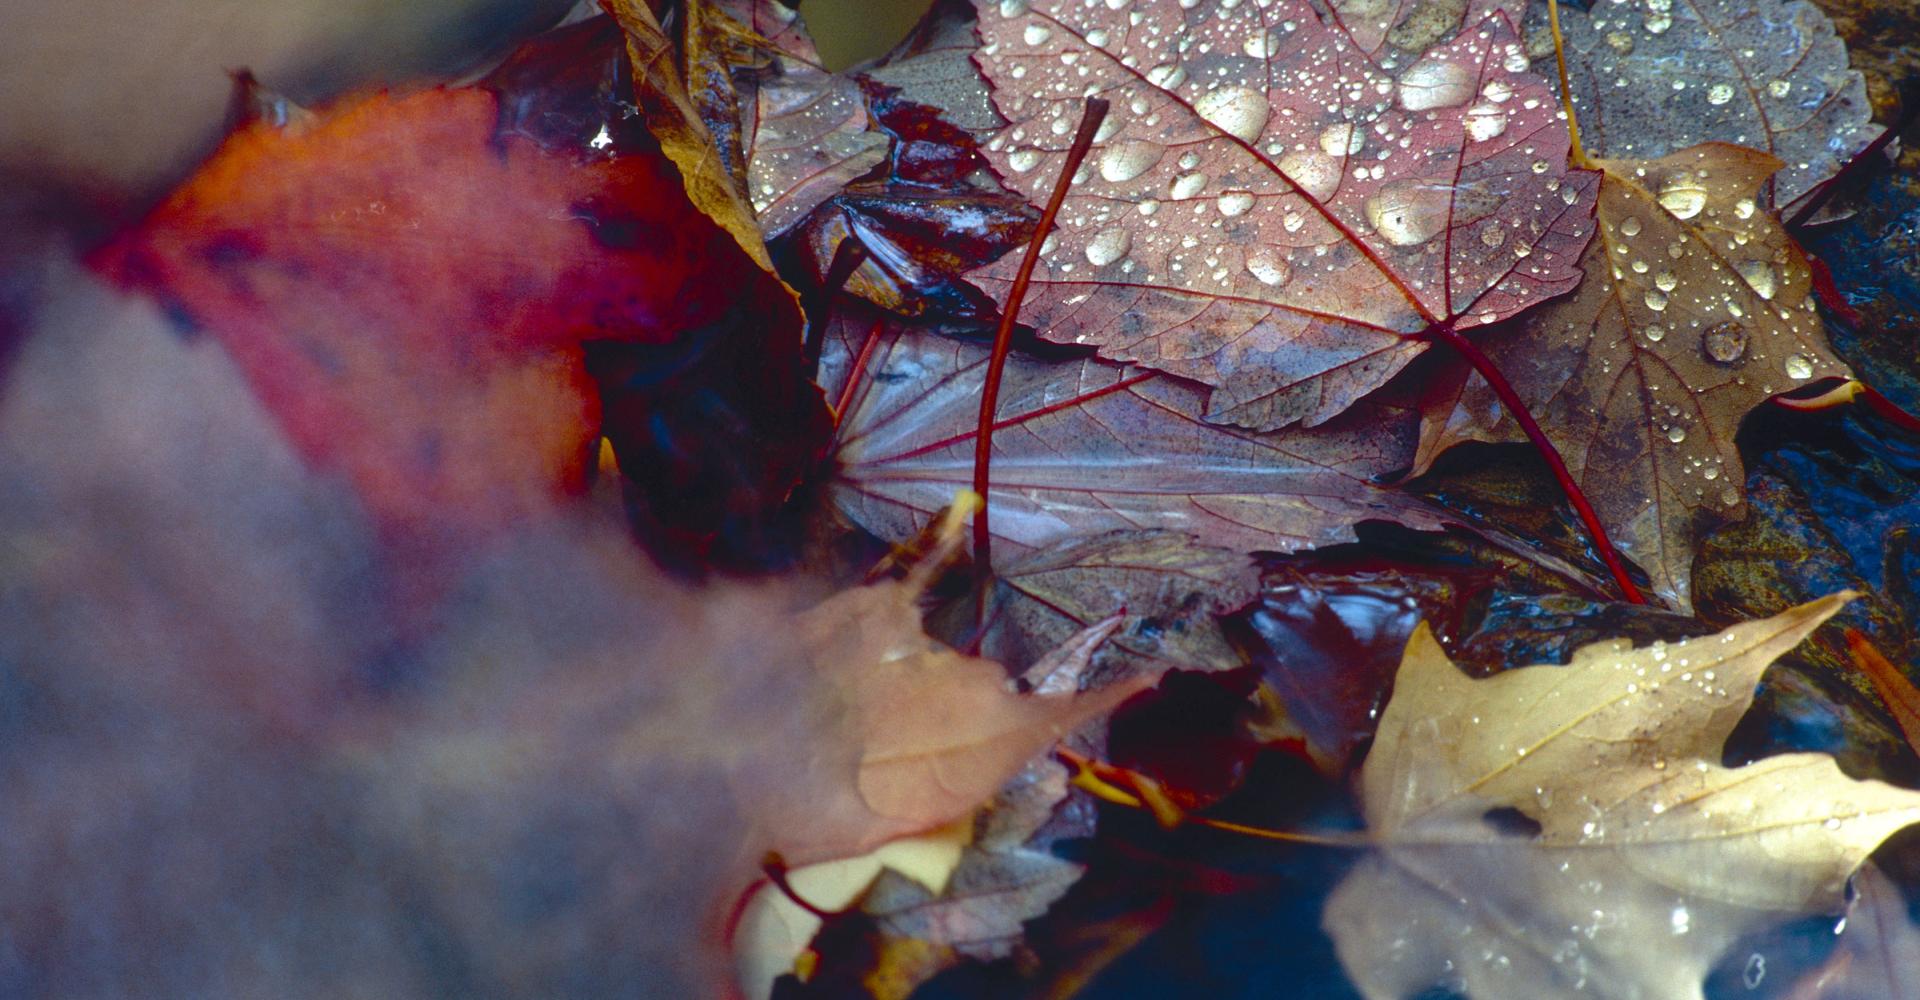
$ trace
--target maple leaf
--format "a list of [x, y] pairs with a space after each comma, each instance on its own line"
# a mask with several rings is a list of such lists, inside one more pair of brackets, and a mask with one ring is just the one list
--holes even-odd
[[892, 51], [863, 73], [871, 80], [899, 92], [906, 100], [940, 109], [942, 116], [956, 125], [980, 136], [1005, 126], [1007, 122], [995, 109], [986, 83], [972, 58], [980, 46], [975, 29], [976, 17], [971, 0], [934, 0], [919, 23]]
[[[1406, 413], [1368, 404], [1322, 427], [1262, 434], [1209, 424], [1201, 418], [1204, 393], [1186, 382], [1093, 359], [1048, 361], [1017, 354], [1007, 360], [994, 439], [992, 503], [994, 535], [1022, 551], [1119, 529], [1166, 528], [1223, 549], [1283, 551], [1352, 539], [1352, 524], [1367, 518], [1396, 520], [1416, 528], [1437, 528], [1444, 522], [1417, 498], [1375, 484], [1371, 478], [1403, 468], [1411, 455]], [[841, 400], [834, 501], [852, 520], [883, 538], [907, 538], [971, 480], [980, 387], [989, 353], [985, 346], [924, 331], [876, 328], [866, 337], [861, 323], [842, 320], [822, 355], [822, 387]]]
[[[1842, 926], [1836, 928], [1837, 947], [1823, 966], [1805, 975], [1788, 995], [1789, 1000], [1885, 1000], [1909, 996], [1913, 991], [1912, 970], [1920, 968], [1920, 923], [1916, 923], [1900, 885], [1870, 862], [1853, 877], [1855, 896]], [[1755, 973], [1764, 974], [1765, 964], [1756, 967], [1750, 962], [1745, 972], [1749, 989], [1759, 986]]]
[[1843, 593], [1711, 636], [1633, 649], [1619, 641], [1585, 647], [1564, 667], [1540, 664], [1473, 680], [1453, 665], [1428, 629], [1415, 631], [1359, 781], [1371, 839], [1381, 846], [1334, 891], [1323, 918], [1344, 964], [1367, 998], [1404, 998], [1441, 983], [1481, 1000], [1574, 996], [1699, 998], [1701, 981], [1724, 949], [1745, 932], [1805, 913], [1841, 911], [1847, 879], [1883, 839], [1920, 819], [1920, 792], [1848, 778], [1823, 754], [1784, 754], [1731, 769], [1720, 764], [1723, 745], [1750, 704], [1760, 674], [1850, 598]]
[[[760, 485], [730, 479], [728, 501], [701, 514], [754, 519], [741, 505], [781, 501], [810, 453], [806, 427], [824, 428], [824, 411], [799, 372], [799, 316], [789, 293], [688, 202], [670, 164], [643, 151], [550, 150], [521, 131], [495, 132], [503, 108], [525, 112], [520, 99], [464, 88], [368, 98], [335, 107], [304, 127], [280, 130], [263, 121], [238, 130], [191, 180], [96, 258], [99, 269], [127, 286], [149, 292], [221, 340], [309, 462], [347, 476], [395, 546], [416, 549], [426, 567], [581, 492], [607, 397], [607, 426], [635, 471], [685, 489], [714, 481], [712, 468], [680, 456], [649, 467], [655, 431], [708, 435], [724, 406], [735, 431], [798, 444], [797, 451], [751, 471]], [[606, 361], [596, 381], [584, 364], [589, 341], [616, 355], [614, 341], [669, 355], [701, 344], [696, 370], [720, 369], [756, 389], [675, 398], [683, 383], [653, 378], [634, 394]], [[648, 417], [636, 431], [623, 416], [638, 400]], [[686, 528], [703, 539], [721, 530], [710, 522]], [[729, 288], [729, 294], [686, 294], [694, 287]]]
[[[1598, 210], [1600, 232], [1582, 262], [1590, 277], [1574, 294], [1523, 318], [1519, 329], [1486, 335], [1480, 345], [1542, 426], [1621, 551], [1649, 573], [1655, 592], [1680, 609], [1692, 606], [1690, 571], [1696, 539], [1708, 528], [1744, 515], [1744, 471], [1734, 437], [1746, 412], [1775, 394], [1850, 372], [1829, 350], [1816, 310], [1806, 260], [1755, 198], [1781, 163], [1768, 153], [1712, 142], [1651, 161], [1598, 161], [1604, 172]], [[1424, 467], [1442, 449], [1463, 439], [1518, 440], [1523, 436], [1484, 379], [1462, 375], [1466, 383], [1434, 383], [1417, 467]]]
[[[1848, 68], [1847, 52], [1827, 17], [1813, 4], [1791, 0], [1686, 0], [1649, 6], [1603, 5], [1588, 11], [1563, 6], [1560, 20], [1569, 77], [1588, 152], [1599, 157], [1656, 159], [1708, 140], [1759, 148], [1783, 160], [1783, 167], [1756, 196], [1763, 207], [1786, 208], [1828, 179], [1878, 135], [1862, 74]], [[1551, 69], [1551, 52], [1542, 61]]]
[[[1205, 419], [1261, 429], [1325, 421], [1380, 385], [1426, 347], [1418, 334], [1439, 324], [1484, 323], [1505, 318], [1579, 283], [1576, 259], [1591, 235], [1592, 175], [1564, 167], [1568, 143], [1546, 83], [1527, 71], [1527, 59], [1505, 18], [1495, 16], [1393, 73], [1379, 68], [1300, 0], [1263, 5], [1230, 3], [1089, 5], [1063, 0], [1000, 4], [977, 0], [984, 44], [978, 57], [1009, 126], [985, 145], [996, 169], [1031, 199], [1053, 184], [1084, 96], [1095, 92], [1115, 104], [1042, 257], [1021, 317], [1053, 341], [1093, 344], [1108, 358], [1138, 363], [1213, 385]], [[1016, 262], [1007, 257], [973, 275], [990, 293], [1008, 287]]]

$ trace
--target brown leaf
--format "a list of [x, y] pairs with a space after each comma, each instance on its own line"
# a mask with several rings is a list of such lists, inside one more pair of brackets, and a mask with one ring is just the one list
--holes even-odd
[[[664, 31], [645, 0], [602, 0], [602, 5], [625, 32], [634, 78], [634, 99], [648, 127], [668, 157], [679, 168], [690, 200], [731, 234], [754, 260], [770, 270], [772, 266], [746, 190], [744, 159], [720, 143], [691, 92], [681, 64], [680, 49]], [[713, 13], [699, 24], [710, 25], [725, 16]], [[691, 4], [693, 10], [706, 11], [702, 4]], [[723, 120], [737, 121], [737, 116], [721, 116]]]
[[[1744, 470], [1733, 438], [1745, 413], [1774, 394], [1850, 372], [1829, 350], [1813, 299], [1805, 258], [1755, 198], [1780, 161], [1766, 153], [1712, 142], [1653, 161], [1603, 161], [1599, 235], [1581, 262], [1591, 276], [1576, 293], [1528, 315], [1518, 329], [1489, 335], [1482, 345], [1554, 443], [1622, 552], [1647, 571], [1659, 596], [1682, 610], [1692, 605], [1690, 571], [1695, 543], [1707, 528], [1744, 515]], [[1446, 447], [1461, 440], [1521, 440], [1522, 434], [1477, 374], [1459, 392], [1435, 392], [1423, 429], [1420, 468]]]
[[[1353, 523], [1373, 517], [1431, 529], [1444, 523], [1421, 500], [1375, 484], [1372, 479], [1404, 467], [1411, 455], [1406, 412], [1368, 404], [1349, 416], [1316, 428], [1262, 434], [1209, 424], [1201, 419], [1205, 393], [1190, 384], [1154, 372], [1087, 359], [1049, 362], [1017, 353], [1007, 361], [995, 434], [991, 501], [995, 538], [1017, 552], [1118, 529], [1161, 528], [1183, 531], [1209, 546], [1237, 550], [1286, 551], [1351, 539]], [[836, 456], [835, 502], [852, 520], [884, 539], [905, 539], [971, 481], [978, 395], [988, 352], [982, 345], [918, 330], [876, 328], [869, 348], [866, 323], [841, 322], [827, 340], [820, 379], [830, 398], [843, 399]]]
[[[1620, 158], [1656, 159], [1709, 140], [1760, 148], [1784, 161], [1781, 170], [1754, 195], [1763, 207], [1786, 207], [1834, 174], [1878, 135], [1862, 74], [1848, 68], [1847, 52], [1827, 17], [1814, 4], [1781, 0], [1695, 0], [1656, 7], [1600, 5], [1587, 12], [1563, 3], [1561, 21], [1569, 77], [1585, 143], [1590, 154]], [[1550, 78], [1555, 77], [1551, 52], [1536, 64]]]
[[[1564, 167], [1568, 142], [1546, 82], [1531, 74], [1514, 30], [1498, 15], [1393, 73], [1380, 69], [1301, 0], [1262, 5], [1207, 0], [1192, 4], [1090, 5], [1071, 0], [1008, 4], [977, 0], [984, 44], [980, 58], [1001, 112], [1013, 123], [985, 146], [997, 170], [1032, 200], [1053, 185], [1085, 94], [1097, 91], [1115, 104], [1046, 248], [1022, 317], [1051, 341], [1094, 344], [1106, 358], [1137, 363], [1213, 385], [1205, 419], [1261, 429], [1325, 421], [1386, 380], [1426, 347], [1415, 335], [1439, 323], [1491, 323], [1574, 287], [1581, 277], [1575, 262], [1591, 236], [1594, 175]], [[1005, 291], [1017, 264], [1010, 256], [974, 275], [991, 294]]]
[[974, 10], [970, 0], [935, 0], [914, 30], [898, 46], [864, 75], [883, 85], [897, 89], [906, 100], [940, 109], [942, 116], [962, 128], [983, 136], [1008, 124], [994, 108], [986, 82], [972, 58], [979, 47]]
[[[1165, 530], [1123, 530], [1095, 536], [1070, 538], [997, 567], [995, 606], [980, 651], [1014, 669], [1024, 668], [1077, 632], [1112, 616], [1121, 616], [1117, 631], [1095, 655], [1088, 677], [1095, 680], [1143, 674], [1156, 675], [1169, 669], [1228, 670], [1244, 665], [1244, 658], [1229, 646], [1215, 618], [1240, 610], [1253, 600], [1260, 585], [1257, 565], [1241, 552], [1202, 545], [1183, 533]], [[967, 600], [954, 607], [970, 624], [975, 610]]]
[[1496, 12], [1503, 14], [1511, 25], [1518, 28], [1529, 4], [1528, 0], [1330, 0], [1312, 0], [1314, 8], [1337, 30], [1344, 32], [1354, 45], [1379, 64], [1419, 56], [1437, 44], [1456, 35], [1461, 29], [1478, 25]]
[[1748, 931], [1811, 913], [1840, 911], [1848, 877], [1885, 838], [1920, 820], [1920, 792], [1848, 777], [1826, 755], [1792, 752], [1731, 769], [1720, 764], [1725, 742], [1748, 708], [1761, 673], [1849, 599], [1841, 594], [1711, 636], [1632, 649], [1624, 642], [1600, 643], [1577, 652], [1569, 665], [1524, 667], [1475, 681], [1456, 668], [1426, 628], [1415, 633], [1361, 776], [1362, 807], [1380, 852], [1356, 869], [1329, 899], [1324, 919], [1346, 968], [1369, 1000], [1410, 997], [1441, 983], [1482, 1000], [1594, 996], [1691, 998], [1721, 952]]

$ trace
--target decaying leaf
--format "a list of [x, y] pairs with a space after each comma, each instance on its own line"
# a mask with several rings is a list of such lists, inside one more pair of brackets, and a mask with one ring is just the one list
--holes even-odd
[[1824, 966], [1805, 976], [1786, 996], [1788, 1000], [1908, 1000], [1920, 987], [1913, 975], [1920, 967], [1920, 927], [1900, 886], [1870, 862], [1853, 877], [1855, 897], [1843, 925], [1837, 929], [1838, 946]]
[[[1119, 529], [1164, 528], [1187, 533], [1207, 545], [1228, 549], [1285, 551], [1351, 539], [1353, 523], [1368, 518], [1395, 520], [1421, 529], [1443, 523], [1417, 498], [1375, 485], [1371, 478], [1406, 466], [1412, 443], [1404, 412], [1369, 404], [1322, 427], [1261, 434], [1210, 424], [1201, 419], [1204, 393], [1189, 384], [1151, 372], [1088, 359], [1051, 362], [1016, 354], [1007, 361], [995, 434], [991, 501], [995, 536], [1016, 553]], [[827, 340], [821, 382], [831, 398], [841, 398], [835, 501], [850, 518], [882, 538], [905, 539], [971, 481], [979, 393], [989, 351], [983, 345], [924, 331], [842, 322]]]
[[907, 100], [941, 109], [942, 115], [960, 127], [982, 136], [1007, 124], [993, 106], [987, 86], [972, 58], [979, 46], [975, 31], [976, 18], [971, 0], [934, 0], [918, 25], [894, 50], [863, 74], [876, 82], [899, 91]]
[[1920, 820], [1920, 793], [1846, 777], [1825, 754], [1784, 754], [1732, 769], [1720, 765], [1723, 744], [1749, 706], [1760, 674], [1851, 597], [1844, 593], [1711, 636], [1632, 649], [1620, 641], [1578, 650], [1569, 665], [1524, 667], [1477, 680], [1462, 674], [1424, 627], [1413, 637], [1360, 780], [1362, 804], [1372, 837], [1380, 847], [1336, 889], [1323, 916], [1345, 966], [1369, 1000], [1400, 1000], [1439, 984], [1480, 1000], [1563, 997], [1699, 998], [1702, 979], [1723, 950], [1743, 932], [1807, 913], [1841, 911], [1847, 879], [1885, 837]]
[[748, 188], [763, 231], [771, 239], [793, 226], [824, 201], [839, 193], [848, 183], [879, 165], [885, 157], [889, 137], [871, 126], [859, 86], [853, 80], [781, 61], [779, 73], [756, 83], [746, 125], [748, 149]]
[[[1848, 67], [1847, 52], [1826, 15], [1805, 0], [1663, 0], [1647, 4], [1599, 3], [1588, 11], [1562, 3], [1561, 20], [1569, 77], [1585, 143], [1592, 154], [1617, 159], [1656, 159], [1706, 141], [1730, 142], [1772, 153], [1784, 163], [1771, 182], [1753, 194], [1763, 209], [1787, 207], [1829, 177], [1878, 135], [1862, 75]], [[1538, 65], [1553, 79], [1553, 56], [1549, 51]]]
[[[1572, 296], [1550, 303], [1525, 318], [1518, 329], [1489, 335], [1481, 344], [1552, 440], [1622, 552], [1647, 571], [1659, 596], [1679, 608], [1691, 607], [1690, 570], [1696, 543], [1707, 528], [1744, 515], [1744, 469], [1733, 438], [1747, 412], [1773, 395], [1850, 372], [1830, 351], [1815, 307], [1806, 260], [1757, 198], [1779, 161], [1767, 153], [1713, 142], [1650, 161], [1603, 161], [1598, 234], [1582, 261], [1589, 277]], [[1520, 440], [1524, 436], [1483, 379], [1466, 375], [1464, 393], [1435, 392], [1423, 429], [1420, 465], [1461, 439]]]
[[[1576, 260], [1591, 236], [1594, 175], [1566, 168], [1568, 144], [1550, 88], [1534, 74], [1506, 18], [1494, 16], [1392, 73], [1378, 67], [1303, 1], [1086, 4], [1071, 0], [1005, 3], [977, 0], [984, 46], [979, 57], [1000, 111], [1012, 124], [985, 145], [995, 168], [1029, 199], [1040, 200], [1055, 182], [1085, 95], [1097, 92], [1115, 105], [1049, 239], [1021, 318], [1050, 340], [1094, 345], [1105, 355], [1213, 385], [1205, 419], [1259, 429], [1325, 421], [1386, 381], [1426, 346], [1416, 335], [1440, 323], [1479, 324], [1507, 318], [1580, 282]], [[991, 295], [1005, 291], [1017, 262], [1009, 256], [973, 275]]]

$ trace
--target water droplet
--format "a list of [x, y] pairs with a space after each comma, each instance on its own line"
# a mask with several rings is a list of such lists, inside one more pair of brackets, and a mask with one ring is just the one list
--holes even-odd
[[1642, 222], [1636, 217], [1631, 216], [1621, 222], [1618, 228], [1622, 236], [1631, 237], [1638, 235], [1642, 230]]
[[1704, 209], [1707, 198], [1707, 192], [1700, 182], [1689, 176], [1680, 176], [1669, 181], [1658, 192], [1659, 203], [1677, 218], [1683, 220], [1690, 219]]
[[1776, 98], [1786, 98], [1791, 91], [1791, 83], [1783, 79], [1777, 79], [1769, 82], [1767, 88], [1770, 95]]
[[1731, 484], [1722, 489], [1720, 499], [1723, 505], [1728, 506], [1737, 506], [1740, 502], [1741, 498], [1739, 490]]
[[1108, 43], [1110, 39], [1108, 32], [1104, 29], [1097, 28], [1087, 32], [1085, 36], [1086, 42], [1095, 47], [1105, 47]]
[[1028, 24], [1023, 31], [1023, 39], [1027, 45], [1034, 46], [1040, 45], [1047, 41], [1052, 35], [1052, 30], [1045, 25], [1036, 22]]
[[1179, 167], [1183, 170], [1194, 170], [1200, 163], [1201, 159], [1198, 153], [1190, 150], [1183, 152], [1178, 161]]
[[1632, 53], [1634, 46], [1634, 39], [1632, 35], [1623, 31], [1612, 31], [1605, 36], [1606, 43], [1617, 52], [1623, 55]]
[[1685, 441], [1687, 434], [1684, 428], [1677, 425], [1667, 428], [1666, 435], [1669, 441], [1677, 444]]
[[1199, 194], [1207, 185], [1209, 178], [1204, 173], [1192, 172], [1176, 177], [1171, 186], [1171, 196], [1177, 200], [1189, 199]]
[[1788, 376], [1797, 380], [1804, 380], [1810, 378], [1814, 371], [1814, 365], [1812, 360], [1804, 355], [1796, 353], [1789, 356], [1785, 361], [1783, 367]]
[[1672, 292], [1677, 286], [1677, 275], [1672, 271], [1663, 271], [1656, 275], [1654, 281], [1656, 288], [1663, 292]]
[[1243, 50], [1250, 58], [1262, 59], [1270, 57], [1278, 52], [1280, 41], [1279, 37], [1275, 32], [1265, 31], [1250, 36], [1244, 41]]
[[1285, 283], [1290, 277], [1290, 268], [1282, 256], [1272, 248], [1263, 246], [1255, 249], [1246, 257], [1245, 266], [1248, 272], [1265, 285], [1277, 287]]
[[1467, 100], [1473, 92], [1473, 82], [1466, 68], [1454, 62], [1424, 58], [1407, 69], [1398, 80], [1398, 96], [1401, 104], [1406, 110], [1417, 111], [1455, 106]]
[[1480, 228], [1479, 236], [1482, 244], [1490, 248], [1498, 248], [1506, 241], [1506, 232], [1503, 226], [1496, 220], [1490, 220]]
[[1727, 104], [1732, 98], [1734, 94], [1734, 88], [1729, 84], [1723, 82], [1711, 85], [1708, 90], [1708, 99], [1709, 103], [1717, 106]]
[[1145, 140], [1132, 139], [1120, 141], [1106, 148], [1100, 157], [1099, 172], [1105, 180], [1116, 183], [1131, 180], [1148, 171], [1159, 162], [1165, 152], [1165, 147], [1157, 143]]
[[1743, 982], [1747, 989], [1752, 990], [1757, 989], [1764, 979], [1766, 972], [1766, 965], [1764, 957], [1758, 953], [1752, 953], [1749, 958], [1743, 970]]
[[1388, 187], [1367, 199], [1364, 208], [1369, 220], [1382, 237], [1395, 246], [1413, 246], [1431, 239], [1446, 227], [1450, 200], [1445, 189], [1437, 186], [1402, 182]]
[[1266, 126], [1270, 111], [1269, 102], [1265, 95], [1251, 88], [1236, 85], [1220, 87], [1207, 92], [1194, 103], [1194, 109], [1201, 118], [1244, 142], [1251, 142], [1258, 138]]
[[1089, 263], [1097, 267], [1108, 265], [1124, 257], [1131, 248], [1131, 233], [1128, 229], [1116, 227], [1099, 232], [1087, 245], [1085, 255]]
[[1506, 130], [1508, 119], [1504, 111], [1496, 105], [1482, 104], [1470, 108], [1465, 119], [1465, 128], [1470, 139], [1474, 141], [1485, 141], [1498, 137]]
[[1772, 300], [1776, 291], [1777, 273], [1770, 263], [1760, 260], [1743, 260], [1736, 263], [1736, 270], [1757, 295], [1766, 300]]
[[1489, 82], [1483, 86], [1481, 93], [1486, 100], [1496, 104], [1503, 103], [1511, 99], [1514, 94], [1514, 90], [1511, 84], [1504, 80], [1495, 79]]
[[1137, 210], [1144, 216], [1152, 216], [1156, 214], [1160, 208], [1160, 204], [1158, 200], [1149, 198], [1138, 203]]
[[1017, 173], [1024, 173], [1030, 171], [1040, 163], [1042, 156], [1038, 151], [1030, 149], [1021, 149], [1008, 154], [1008, 164], [1011, 170]]
[[1186, 80], [1187, 76], [1186, 70], [1177, 63], [1166, 63], [1151, 68], [1146, 75], [1149, 84], [1164, 89], [1171, 89], [1176, 88]]
[[1340, 178], [1340, 166], [1330, 157], [1321, 152], [1296, 150], [1288, 153], [1278, 161], [1277, 166], [1303, 193], [1316, 200], [1323, 201], [1330, 197], [1337, 188]]
[[1648, 341], [1657, 343], [1664, 339], [1667, 331], [1663, 325], [1659, 324], [1651, 324], [1644, 328], [1643, 334]]
[[1341, 157], [1358, 153], [1364, 148], [1365, 140], [1364, 132], [1358, 127], [1349, 123], [1338, 123], [1328, 127], [1321, 132], [1318, 138], [1318, 143], [1321, 149], [1330, 156]]
[[1001, 0], [999, 10], [1002, 17], [1011, 18], [1019, 16], [1026, 13], [1028, 8], [1027, 0]]
[[1645, 305], [1651, 310], [1658, 312], [1664, 311], [1668, 303], [1668, 295], [1656, 289], [1647, 289], [1644, 298]]
[[1744, 326], [1736, 322], [1727, 321], [1716, 324], [1705, 330], [1702, 335], [1702, 349], [1707, 358], [1717, 363], [1729, 365], [1737, 363], [1744, 357], [1748, 343], [1748, 334]]
[[1217, 200], [1217, 206], [1222, 215], [1231, 218], [1243, 215], [1255, 205], [1255, 198], [1252, 193], [1243, 191], [1228, 191], [1220, 195]]
[[1535, 160], [1531, 165], [1530, 169], [1536, 174], [1544, 174], [1550, 169], [1551, 165], [1547, 160]]
[[1671, 28], [1673, 21], [1671, 16], [1662, 12], [1656, 12], [1648, 16], [1645, 21], [1645, 28], [1650, 34], [1659, 35]]
[[1756, 206], [1753, 199], [1742, 199], [1735, 203], [1734, 209], [1736, 217], [1741, 220], [1748, 220], [1755, 214]]
[[1283, 218], [1283, 228], [1290, 233], [1298, 232], [1303, 226], [1305, 220], [1301, 214], [1297, 212], [1287, 212]]

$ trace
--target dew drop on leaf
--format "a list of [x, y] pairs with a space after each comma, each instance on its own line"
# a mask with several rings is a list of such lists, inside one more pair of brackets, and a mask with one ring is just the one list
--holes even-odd
[[1784, 363], [1784, 370], [1788, 376], [1797, 380], [1803, 380], [1813, 376], [1814, 368], [1812, 360], [1804, 355], [1796, 353], [1788, 357]]
[[1619, 224], [1619, 231], [1623, 236], [1630, 237], [1638, 235], [1642, 230], [1642, 222], [1636, 217], [1629, 216]]
[[1690, 177], [1683, 176], [1672, 179], [1658, 191], [1658, 202], [1678, 219], [1684, 220], [1693, 218], [1704, 208], [1707, 200], [1707, 191], [1700, 182]]
[[1265, 128], [1270, 112], [1269, 102], [1264, 94], [1245, 86], [1227, 86], [1208, 91], [1194, 103], [1195, 112], [1203, 119], [1244, 142], [1251, 142], [1258, 138]]
[[1290, 268], [1280, 254], [1270, 247], [1260, 247], [1251, 252], [1246, 258], [1245, 265], [1248, 272], [1265, 285], [1277, 287], [1284, 284], [1290, 276]]
[[1723, 82], [1711, 85], [1708, 90], [1708, 100], [1711, 105], [1725, 105], [1733, 98], [1734, 88], [1729, 84]]
[[1744, 260], [1736, 263], [1736, 270], [1745, 281], [1761, 299], [1771, 300], [1776, 292], [1777, 272], [1769, 262], [1758, 260]]
[[1229, 191], [1220, 195], [1217, 200], [1217, 208], [1223, 216], [1231, 218], [1243, 215], [1255, 205], [1255, 198], [1252, 193], [1244, 191]]
[[1101, 231], [1087, 245], [1085, 253], [1087, 260], [1095, 266], [1104, 266], [1112, 263], [1125, 256], [1130, 249], [1132, 240], [1130, 231], [1122, 226]]
[[1345, 156], [1359, 153], [1364, 147], [1365, 135], [1358, 127], [1349, 123], [1340, 123], [1328, 127], [1321, 132], [1318, 138], [1318, 143], [1321, 149], [1330, 156]]
[[1189, 199], [1199, 194], [1206, 186], [1209, 179], [1204, 173], [1192, 172], [1176, 177], [1171, 186], [1171, 196], [1177, 200]]
[[1707, 328], [1702, 335], [1702, 349], [1707, 358], [1717, 363], [1730, 365], [1739, 362], [1745, 355], [1748, 342], [1748, 334], [1744, 326], [1737, 322], [1725, 321]]
[[1472, 82], [1465, 67], [1453, 62], [1436, 60], [1423, 60], [1410, 67], [1399, 80], [1398, 94], [1401, 105], [1409, 111], [1420, 111], [1454, 106], [1464, 102], [1473, 92]]
[[1108, 147], [1102, 154], [1099, 165], [1100, 174], [1106, 181], [1118, 183], [1134, 179], [1149, 170], [1158, 163], [1165, 152], [1165, 148], [1157, 143], [1145, 140], [1125, 140]]

